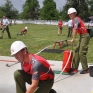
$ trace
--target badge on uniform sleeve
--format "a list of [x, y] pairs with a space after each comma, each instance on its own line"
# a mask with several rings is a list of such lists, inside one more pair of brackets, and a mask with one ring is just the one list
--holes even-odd
[[33, 73], [34, 75], [38, 74], [38, 71], [34, 71]]
[[74, 25], [77, 26], [77, 24]]
[[75, 22], [74, 28], [77, 29], [77, 24]]

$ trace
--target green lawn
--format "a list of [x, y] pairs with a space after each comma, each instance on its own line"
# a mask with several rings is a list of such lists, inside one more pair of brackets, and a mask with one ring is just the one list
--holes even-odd
[[[6, 31], [5, 31], [3, 39], [0, 39], [0, 55], [3, 56], [10, 56], [10, 46], [12, 43], [13, 42], [17, 40], [20, 40], [24, 42], [28, 47], [29, 52], [33, 53], [37, 53], [38, 52], [44, 48], [50, 45], [52, 45], [48, 48], [51, 49], [53, 48], [53, 45], [55, 41], [65, 39], [69, 40], [72, 38], [67, 38], [67, 29], [68, 31], [67, 27], [64, 26], [63, 29], [62, 35], [60, 36], [57, 35], [57, 26], [47, 25], [42, 25], [26, 24], [20, 24], [9, 26], [10, 27], [10, 31], [11, 33], [12, 39], [8, 39], [8, 37]], [[52, 53], [42, 52], [38, 55], [40, 55], [44, 57], [48, 60], [62, 60], [63, 58], [63, 53]], [[93, 39], [91, 38], [89, 46], [89, 50], [87, 55], [88, 61], [89, 62], [93, 62]], [[20, 30], [25, 27], [26, 26], [28, 27], [28, 31], [26, 35], [24, 36], [19, 36], [16, 34], [20, 33]], [[65, 50], [72, 50], [72, 46], [71, 42], [68, 42], [69, 44], [68, 48], [64, 42], [64, 44], [62, 49]], [[74, 43], [73, 48], [73, 52], [76, 46], [77, 40]], [[55, 49], [59, 49], [59, 48], [58, 44], [55, 48]], [[75, 38], [78, 39], [78, 36]]]

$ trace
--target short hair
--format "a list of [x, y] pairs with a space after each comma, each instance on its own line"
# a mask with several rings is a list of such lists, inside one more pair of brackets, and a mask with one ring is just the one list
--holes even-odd
[[27, 54], [28, 53], [28, 49], [27, 48], [23, 48], [22, 50], [26, 50]]

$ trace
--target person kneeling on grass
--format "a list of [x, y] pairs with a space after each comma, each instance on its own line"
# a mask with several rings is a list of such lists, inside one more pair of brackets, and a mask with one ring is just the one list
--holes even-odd
[[16, 34], [18, 35], [22, 35], [22, 36], [26, 35], [27, 31], [28, 28], [26, 27], [22, 29], [20, 34]]
[[[16, 93], [50, 93], [52, 87], [54, 83], [54, 73], [51, 68], [49, 64], [46, 59], [45, 59], [42, 57], [35, 54], [33, 54], [29, 53], [26, 45], [21, 41], [16, 41], [12, 43], [10, 48], [11, 54], [11, 55], [15, 55], [14, 56], [21, 64], [22, 69], [20, 70], [16, 70], [14, 73], [14, 77], [16, 85]], [[30, 84], [30, 85], [27, 90], [26, 87], [26, 83]]]

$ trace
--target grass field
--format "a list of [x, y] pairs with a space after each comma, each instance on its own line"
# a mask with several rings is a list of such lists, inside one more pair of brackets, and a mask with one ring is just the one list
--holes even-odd
[[[52, 49], [53, 47], [53, 45], [55, 41], [64, 39], [71, 40], [71, 38], [67, 38], [67, 31], [68, 31], [67, 27], [64, 26], [63, 29], [62, 35], [60, 36], [57, 35], [57, 26], [47, 25], [42, 25], [26, 24], [19, 24], [15, 25], [9, 26], [10, 27], [10, 31], [12, 39], [8, 39], [8, 37], [6, 31], [5, 32], [3, 38], [4, 39], [0, 39], [0, 55], [3, 56], [10, 56], [10, 46], [12, 43], [13, 42], [17, 40], [20, 40], [24, 42], [28, 47], [29, 52], [34, 53], [36, 53], [48, 46], [49, 46], [49, 49]], [[44, 57], [48, 60], [62, 60], [63, 58], [63, 52], [61, 53], [54, 53], [42, 52], [38, 55], [40, 55]], [[87, 55], [88, 61], [89, 62], [93, 62], [93, 39], [91, 38], [89, 46], [89, 50]], [[68, 42], [69, 44], [69, 46], [66, 46], [65, 42], [62, 49], [63, 50], [71, 50], [73, 49], [73, 52], [76, 46], [77, 40], [74, 42], [74, 44], [72, 49], [72, 45], [70, 41]], [[28, 27], [28, 31], [26, 35], [24, 36], [19, 36], [16, 34], [20, 33], [20, 30], [25, 27], [26, 26]], [[55, 48], [55, 49], [59, 49], [59, 48], [58, 44]], [[78, 36], [75, 38], [78, 39]]]

